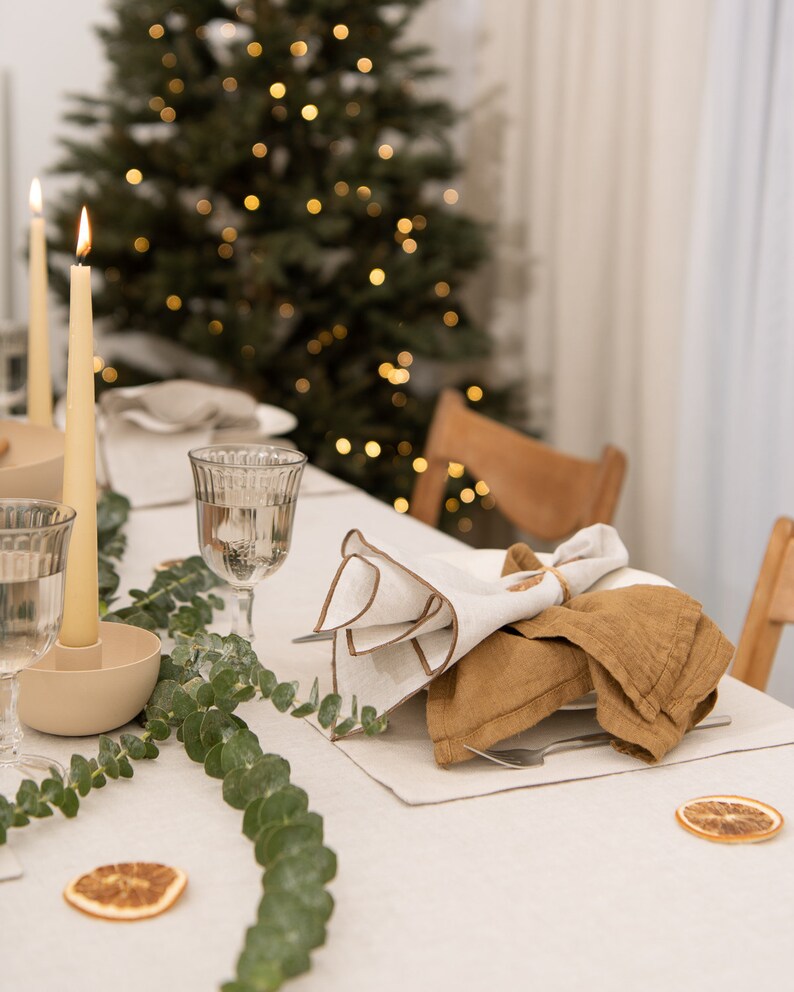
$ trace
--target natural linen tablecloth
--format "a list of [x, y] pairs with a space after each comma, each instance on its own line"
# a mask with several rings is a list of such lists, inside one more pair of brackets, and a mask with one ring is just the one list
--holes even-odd
[[349, 531], [342, 545], [343, 560], [335, 576], [315, 630], [334, 632], [333, 674], [335, 690], [347, 699], [355, 694], [362, 704], [373, 706], [379, 713], [390, 711], [430, 683], [494, 631], [508, 623], [530, 617], [585, 591], [603, 576], [626, 564], [629, 556], [615, 529], [598, 523], [580, 531], [557, 548], [547, 566], [536, 561], [534, 568], [502, 578], [482, 579], [435, 557], [409, 555], [381, 542], [371, 543], [357, 530]]

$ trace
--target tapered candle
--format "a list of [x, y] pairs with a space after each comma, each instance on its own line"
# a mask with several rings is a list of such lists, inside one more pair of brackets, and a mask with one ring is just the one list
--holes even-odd
[[52, 426], [52, 401], [47, 303], [48, 282], [47, 273], [45, 227], [41, 186], [38, 178], [33, 178], [30, 190], [30, 206], [32, 213], [29, 236], [29, 318], [28, 341], [27, 408], [29, 422], [45, 426]]
[[91, 267], [82, 264], [91, 247], [87, 212], [84, 206], [81, 217], [77, 249], [78, 264], [70, 267], [70, 309], [64, 467], [63, 501], [77, 511], [67, 562], [63, 620], [59, 637], [61, 644], [70, 647], [87, 647], [98, 642], [98, 575], [97, 554], [95, 432]]

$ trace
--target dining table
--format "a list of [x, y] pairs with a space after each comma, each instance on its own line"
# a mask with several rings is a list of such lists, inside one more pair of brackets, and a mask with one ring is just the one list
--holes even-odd
[[[338, 873], [329, 888], [335, 902], [325, 944], [312, 953], [311, 970], [287, 983], [293, 991], [466, 992], [470, 990], [633, 990], [786, 988], [792, 971], [791, 936], [794, 931], [794, 710], [725, 676], [717, 708], [729, 706], [735, 722], [721, 731], [719, 754], [694, 752], [654, 767], [602, 748], [593, 774], [595, 750], [548, 756], [544, 770], [567, 769], [561, 781], [533, 777], [534, 769], [504, 770], [477, 758], [446, 771], [434, 767], [430, 742], [422, 739], [422, 693], [393, 714], [392, 726], [381, 736], [334, 742], [310, 720], [283, 714], [259, 698], [238, 709], [266, 751], [282, 755], [324, 822], [325, 842], [338, 856]], [[230, 978], [262, 892], [262, 875], [241, 825], [241, 813], [222, 802], [219, 784], [172, 739], [162, 743], [159, 760], [136, 763], [134, 779], [114, 781], [85, 798], [76, 820], [57, 815], [10, 832], [6, 854], [19, 865], [19, 875], [0, 882], [0, 989], [4, 992], [130, 992], [150, 989], [211, 992]], [[415, 520], [354, 487], [309, 465], [297, 506], [291, 549], [283, 567], [257, 587], [253, 619], [256, 654], [282, 680], [298, 680], [305, 694], [316, 676], [323, 691], [331, 689], [331, 642], [293, 642], [313, 630], [340, 559], [342, 540], [353, 527], [413, 554], [453, 554], [466, 550], [456, 538]], [[100, 865], [135, 860], [162, 862], [185, 870], [189, 881], [183, 897], [163, 915], [139, 922], [109, 922], [75, 911], [61, 896], [69, 880]], [[156, 563], [198, 553], [193, 501], [133, 509], [126, 526], [127, 550], [120, 565], [121, 591], [148, 587]], [[709, 842], [681, 828], [674, 812], [686, 800], [713, 794], [753, 797], [777, 808], [789, 822], [768, 842], [738, 845]], [[26, 730], [26, 745], [68, 764], [71, 753], [96, 754], [97, 739], [56, 737]], [[775, 734], [741, 738], [741, 713], [775, 724]], [[212, 624], [221, 633], [229, 632], [229, 603]]]

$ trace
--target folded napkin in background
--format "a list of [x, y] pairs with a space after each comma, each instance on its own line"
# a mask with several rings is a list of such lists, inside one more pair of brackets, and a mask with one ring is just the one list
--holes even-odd
[[101, 426], [99, 452], [107, 482], [113, 489], [126, 495], [136, 507], [173, 503], [189, 499], [193, 493], [193, 483], [187, 453], [191, 448], [210, 443], [216, 430], [233, 428], [248, 429], [257, 426], [256, 399], [240, 391], [187, 380], [175, 380], [136, 387], [115, 389], [103, 393], [99, 400]]
[[[639, 585], [621, 589], [587, 592], [529, 619], [516, 621], [481, 642], [429, 688], [427, 722], [438, 764], [443, 766], [472, 758], [465, 743], [481, 750], [533, 726], [565, 704], [595, 688], [598, 724], [617, 737], [616, 748], [649, 762], [660, 760], [716, 703], [716, 686], [732, 658], [733, 646], [691, 597], [674, 588]], [[508, 576], [532, 568], [537, 560], [528, 547], [519, 544], [509, 550], [504, 569]]]
[[603, 575], [627, 563], [627, 552], [614, 528], [599, 523], [580, 531], [556, 549], [548, 567], [535, 559], [525, 572], [489, 581], [474, 576], [445, 561], [430, 557], [414, 557], [382, 544], [370, 544], [357, 529], [348, 533], [342, 545], [342, 557], [315, 631], [335, 631], [333, 665], [335, 689], [349, 699], [354, 693], [363, 704], [374, 706], [378, 712], [387, 712], [426, 686], [499, 627], [536, 614], [586, 590]]

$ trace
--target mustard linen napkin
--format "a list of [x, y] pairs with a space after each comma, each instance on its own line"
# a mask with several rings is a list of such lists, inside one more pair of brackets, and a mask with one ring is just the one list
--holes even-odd
[[[562, 706], [595, 688], [597, 695], [597, 720], [603, 728], [619, 738], [613, 747], [649, 762], [657, 761], [679, 742], [684, 733], [709, 713], [717, 700], [716, 686], [732, 658], [733, 646], [691, 597], [674, 588], [642, 585], [583, 594], [560, 606], [553, 606], [531, 619], [514, 622], [481, 642], [429, 688], [426, 719], [437, 763], [444, 766], [472, 758], [465, 743], [481, 750], [533, 726]], [[504, 571], [509, 574], [531, 569], [537, 560], [526, 545], [516, 545], [508, 551]]]
[[603, 575], [626, 564], [629, 556], [615, 529], [601, 523], [582, 530], [557, 548], [548, 567], [533, 557], [527, 570], [489, 581], [474, 576], [445, 561], [427, 556], [411, 556], [380, 542], [376, 546], [355, 529], [347, 534], [342, 545], [342, 559], [315, 630], [334, 632], [333, 674], [335, 690], [348, 699], [355, 694], [362, 704], [374, 706], [379, 713], [389, 711], [433, 681], [500, 626], [531, 616], [589, 588]]

